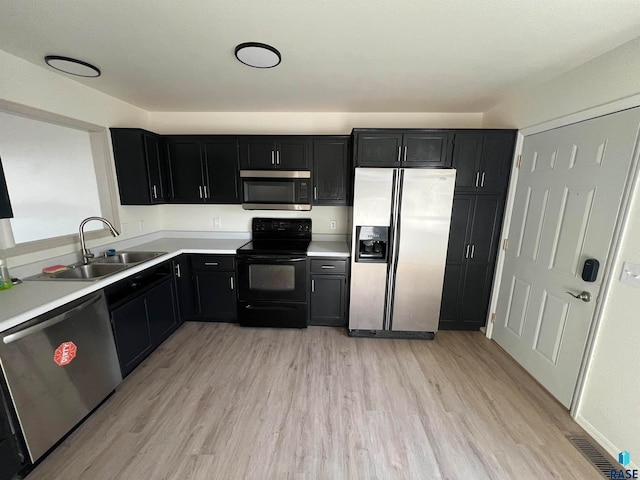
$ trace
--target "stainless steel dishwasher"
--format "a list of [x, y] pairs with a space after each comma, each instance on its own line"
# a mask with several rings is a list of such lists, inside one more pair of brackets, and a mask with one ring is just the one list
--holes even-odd
[[100, 292], [82, 298], [42, 315], [0, 334], [0, 361], [31, 459], [34, 463], [109, 395], [122, 380], [114, 341], [104, 294]]

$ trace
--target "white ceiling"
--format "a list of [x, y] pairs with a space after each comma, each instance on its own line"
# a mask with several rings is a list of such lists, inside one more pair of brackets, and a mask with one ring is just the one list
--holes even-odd
[[[0, 0], [0, 49], [45, 67], [42, 58], [49, 54], [69, 56], [93, 63], [102, 70], [101, 78], [77, 80], [149, 111], [482, 112], [499, 102], [509, 92], [559, 75], [640, 35], [640, 0], [83, 0]], [[235, 45], [249, 41], [267, 42], [280, 50], [283, 62], [275, 69], [254, 69], [237, 62], [233, 53]]]

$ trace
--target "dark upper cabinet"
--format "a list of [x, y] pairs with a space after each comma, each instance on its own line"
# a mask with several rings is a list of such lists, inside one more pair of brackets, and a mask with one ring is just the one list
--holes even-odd
[[503, 195], [458, 194], [454, 197], [440, 317], [439, 329], [476, 330], [485, 325], [489, 302], [504, 207]]
[[450, 159], [452, 133], [441, 130], [382, 130], [354, 129], [355, 143], [355, 166], [382, 167], [451, 167], [451, 157]]
[[169, 201], [173, 203], [239, 203], [238, 168], [238, 142], [236, 137], [212, 136], [166, 136], [166, 141], [170, 180], [170, 188]]
[[146, 130], [125, 128], [111, 128], [111, 134], [121, 205], [147, 205], [157, 203], [164, 203], [167, 199], [168, 174], [166, 161], [161, 137]]
[[453, 141], [452, 167], [456, 169], [456, 193], [486, 193], [490, 194], [506, 192], [510, 173], [515, 143], [515, 131], [506, 130], [504, 131], [482, 131], [456, 132]]
[[333, 137], [313, 137], [313, 205], [349, 205], [351, 200], [350, 189], [352, 182], [352, 170], [350, 166], [350, 136], [337, 136]]
[[240, 147], [241, 168], [245, 170], [268, 170], [272, 169], [293, 170], [310, 170], [310, 138], [303, 136], [253, 136], [241, 138]]
[[1, 158], [0, 160], [0, 218], [12, 218], [13, 214], [4, 173]]

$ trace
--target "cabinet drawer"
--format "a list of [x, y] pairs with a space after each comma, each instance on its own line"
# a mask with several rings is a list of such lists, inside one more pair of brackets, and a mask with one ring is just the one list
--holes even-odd
[[191, 260], [191, 265], [194, 270], [219, 271], [234, 271], [234, 255], [192, 255]]
[[323, 273], [330, 274], [345, 273], [346, 271], [347, 260], [341, 260], [329, 259], [325, 260], [319, 259], [311, 259], [311, 273]]

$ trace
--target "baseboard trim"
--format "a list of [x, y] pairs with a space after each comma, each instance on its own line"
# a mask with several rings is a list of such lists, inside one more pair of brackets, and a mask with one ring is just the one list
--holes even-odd
[[[579, 414], [574, 417], [575, 422], [582, 428], [603, 448], [615, 459], [617, 460], [619, 452], [625, 448], [618, 448], [605, 437], [602, 433], [583, 417]], [[631, 462], [623, 468], [627, 469], [638, 469], [638, 466], [634, 462]]]

